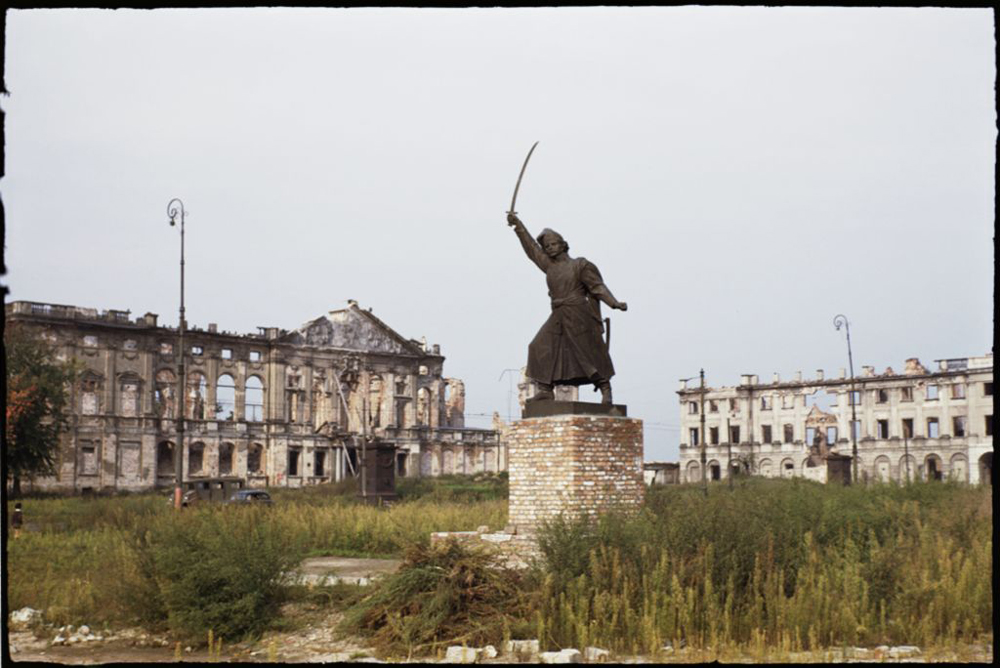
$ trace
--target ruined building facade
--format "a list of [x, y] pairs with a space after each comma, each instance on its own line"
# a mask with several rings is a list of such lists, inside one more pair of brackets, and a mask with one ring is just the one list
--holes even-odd
[[60, 359], [77, 358], [83, 365], [82, 375], [70, 391], [70, 424], [62, 439], [55, 476], [30, 482], [34, 488], [73, 491], [141, 490], [173, 485], [178, 410], [184, 409], [183, 479], [233, 476], [245, 479], [248, 486], [301, 486], [339, 480], [356, 472], [362, 440], [377, 438], [397, 445], [397, 473], [406, 477], [505, 470], [506, 462], [495, 431], [464, 427], [464, 384], [444, 376], [440, 347], [404, 338], [352, 300], [347, 308], [329, 312], [292, 331], [261, 327], [259, 334], [220, 333], [215, 325], [184, 331], [187, 377], [183, 401], [177, 399], [180, 357], [178, 329], [158, 325], [156, 313], [132, 319], [127, 311], [91, 309], [20, 301], [6, 305], [7, 326], [23, 326], [54, 346]]
[[[858, 476], [860, 480], [951, 479], [974, 484], [991, 482], [993, 450], [993, 357], [989, 356], [938, 360], [938, 370], [928, 371], [916, 358], [908, 359], [901, 374], [889, 368], [880, 376], [868, 365], [854, 381], [855, 423], [858, 457]], [[838, 379], [826, 379], [821, 369], [814, 380], [802, 380], [800, 372], [792, 382], [782, 382], [776, 373], [771, 383], [760, 384], [756, 375], [744, 375], [739, 386], [704, 389], [705, 434], [701, 433], [702, 389], [683, 380], [679, 393], [682, 426], [680, 450], [681, 478], [686, 482], [701, 481], [701, 444], [705, 443], [708, 480], [721, 479], [736, 470], [769, 477], [801, 476], [825, 480], [823, 461], [852, 455], [851, 422], [851, 382], [843, 368]]]

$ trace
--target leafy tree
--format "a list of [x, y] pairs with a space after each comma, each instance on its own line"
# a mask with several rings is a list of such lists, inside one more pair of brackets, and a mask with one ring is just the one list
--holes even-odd
[[6, 419], [4, 431], [4, 457], [12, 483], [13, 496], [20, 496], [20, 482], [23, 477], [54, 474], [60, 435], [67, 425], [66, 405], [68, 388], [76, 379], [79, 369], [75, 361], [61, 362], [57, 360], [53, 347], [21, 327], [8, 327], [4, 333], [6, 385]]

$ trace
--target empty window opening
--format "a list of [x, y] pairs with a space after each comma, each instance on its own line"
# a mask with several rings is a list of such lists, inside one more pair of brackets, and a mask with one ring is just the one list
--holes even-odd
[[833, 444], [837, 442], [838, 432], [838, 428], [834, 426], [830, 426], [826, 428], [826, 440], [828, 444]]
[[228, 374], [222, 374], [218, 379], [216, 389], [216, 404], [215, 419], [223, 421], [233, 421], [235, 418], [235, 392], [236, 388], [234, 378]]
[[963, 383], [956, 383], [951, 386], [951, 397], [954, 399], [962, 399], [966, 398], [966, 385]]
[[175, 474], [174, 451], [174, 445], [169, 442], [160, 442], [157, 446], [156, 464], [157, 470], [157, 475], [162, 476], [169, 476]]
[[993, 396], [993, 382], [983, 382], [983, 392], [984, 396]]
[[888, 419], [880, 419], [876, 421], [877, 429], [877, 438], [881, 439], [885, 439], [889, 438], [889, 423]]
[[942, 473], [939, 460], [933, 456], [929, 456], [926, 461], [926, 465], [927, 479], [930, 481], [938, 481], [942, 480]]
[[789, 409], [794, 408], [794, 395], [786, 394], [782, 396], [782, 409]]
[[287, 476], [299, 476], [299, 463], [301, 451], [297, 448], [290, 448], [288, 452], [288, 459]]
[[721, 479], [721, 466], [717, 463], [712, 463], [709, 468], [712, 481], [717, 481]]
[[325, 476], [325, 468], [326, 452], [322, 450], [314, 450], [314, 458], [313, 475], [316, 476], [321, 477]]
[[259, 362], [261, 357], [260, 351], [249, 351], [249, 361], [254, 362]]
[[967, 418], [964, 416], [953, 417], [953, 435], [956, 437], [965, 437], [967, 434]]
[[160, 354], [165, 355], [171, 355], [173, 347], [171, 343], [167, 342], [160, 342]]
[[205, 405], [207, 393], [207, 382], [203, 374], [196, 371], [190, 373], [188, 377], [187, 404], [186, 412], [188, 417], [197, 420], [201, 420], [205, 419]]
[[83, 345], [86, 347], [98, 347], [98, 338], [92, 335], [88, 335], [83, 337]]
[[926, 400], [938, 400], [939, 389], [937, 385], [926, 385]]
[[263, 420], [263, 404], [264, 394], [262, 381], [256, 376], [252, 376], [247, 379], [245, 387], [245, 421], [259, 422]]
[[716, 446], [719, 442], [719, 427], [710, 427], [710, 443]]
[[689, 414], [697, 414], [698, 412], [698, 403], [693, 401], [688, 403]]
[[861, 391], [855, 390], [848, 393], [849, 397], [849, 405], [856, 406], [861, 406]]
[[204, 351], [203, 346], [197, 345], [191, 345], [191, 352], [192, 356], [202, 356]]
[[219, 448], [218, 463], [218, 471], [220, 476], [232, 475], [234, 465], [234, 446], [230, 443], [222, 443]]
[[762, 396], [761, 399], [761, 407], [760, 405], [761, 410], [772, 410], [773, 400], [771, 396]]
[[914, 434], [913, 428], [914, 426], [914, 420], [911, 418], [902, 419], [902, 431], [903, 437], [908, 439], [913, 438]]
[[771, 425], [762, 425], [762, 442], [768, 444], [772, 443], [772, 429]]
[[901, 387], [900, 390], [900, 402], [910, 402], [913, 400], [913, 396], [912, 387]]
[[813, 427], [806, 427], [805, 434], [805, 441], [807, 445], [812, 445], [815, 441], [817, 430]]
[[[407, 460], [408, 458], [406, 453], [401, 452], [396, 454], [396, 475], [402, 477], [407, 475]], [[493, 470], [493, 468], [490, 464], [486, 462], [486, 454], [484, 450], [483, 454], [484, 462], [483, 470]]]
[[939, 423], [938, 418], [928, 418], [927, 421], [927, 438], [938, 438], [940, 434], [939, 433]]
[[154, 411], [160, 417], [170, 418], [174, 417], [174, 409], [175, 377], [172, 371], [165, 369], [158, 371], [156, 375], [154, 393]]
[[993, 415], [985, 415], [985, 435], [989, 436], [993, 435]]
[[123, 344], [123, 349], [129, 351], [133, 351], [137, 350], [137, 341], [133, 339], [126, 339]]
[[735, 398], [729, 399], [729, 408], [731, 412], [736, 413], [740, 413], [739, 399]]
[[794, 439], [794, 428], [792, 424], [785, 424], [783, 427], [783, 441], [786, 443], [792, 443]]
[[690, 428], [689, 431], [690, 442], [691, 446], [697, 446], [699, 443], [699, 428]]
[[876, 403], [883, 404], [888, 403], [889, 399], [889, 393], [887, 389], [877, 389], [876, 392]]
[[263, 473], [263, 456], [262, 458], [263, 448], [260, 444], [251, 444], [248, 449], [247, 460], [247, 469], [248, 473]]
[[189, 446], [188, 471], [189, 475], [201, 475], [203, 471], [204, 461], [204, 444], [199, 442]]
[[861, 420], [854, 420], [852, 423], [852, 438], [856, 440], [860, 439], [862, 435], [861, 428]]
[[710, 400], [709, 403], [709, 412], [715, 413], [718, 412], [718, 402], [714, 400]]
[[729, 435], [730, 439], [730, 443], [740, 443], [740, 426], [730, 426], [730, 433]]
[[232, 359], [232, 350], [228, 348], [222, 348], [220, 354], [221, 359], [227, 360]]

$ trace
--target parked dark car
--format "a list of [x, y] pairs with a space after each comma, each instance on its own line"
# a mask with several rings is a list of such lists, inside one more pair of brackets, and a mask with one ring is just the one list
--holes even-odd
[[247, 490], [240, 490], [234, 493], [228, 502], [233, 503], [263, 504], [268, 505], [273, 503], [272, 499], [266, 491], [260, 490], [249, 489]]

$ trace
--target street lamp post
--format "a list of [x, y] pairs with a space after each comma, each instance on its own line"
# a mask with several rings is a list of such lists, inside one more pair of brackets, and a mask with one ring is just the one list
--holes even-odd
[[[704, 408], [705, 392], [705, 384], [704, 371], [702, 368], [699, 373], [700, 385], [700, 405], [699, 409], [700, 417], [699, 441], [700, 449], [701, 474], [703, 490], [706, 496], [708, 492], [706, 467], [707, 461], [705, 430], [705, 412]], [[686, 383], [694, 379], [694, 377], [680, 379], [685, 385], [686, 390]]]
[[845, 329], [848, 350], [851, 387], [849, 402], [851, 407], [851, 422], [850, 429], [852, 440], [852, 477], [854, 481], [858, 481], [858, 456], [857, 447], [855, 395], [855, 378], [853, 370], [853, 363], [849, 329], [849, 323], [845, 315], [839, 314], [834, 318], [834, 324], [837, 331], [839, 331], [842, 325]]
[[186, 211], [182, 202], [179, 198], [174, 198], [168, 204], [167, 210], [171, 227], [175, 226], [178, 213], [180, 217], [181, 250], [180, 261], [180, 303], [178, 332], [179, 330], [179, 370], [177, 412], [177, 445], [174, 455], [175, 477], [174, 506], [179, 510], [182, 506], [183, 459], [186, 399], [186, 358], [184, 346], [184, 333], [186, 328], [184, 298], [184, 227]]
[[[508, 408], [507, 415], [507, 420], [509, 423], [512, 419], [511, 409], [512, 411], [512, 404], [513, 382], [514, 377], [512, 373], [509, 378], [509, 386], [507, 408]], [[501, 381], [505, 375], [511, 372], [518, 372], [521, 370], [514, 368], [508, 368], [503, 370], [497, 382]]]

